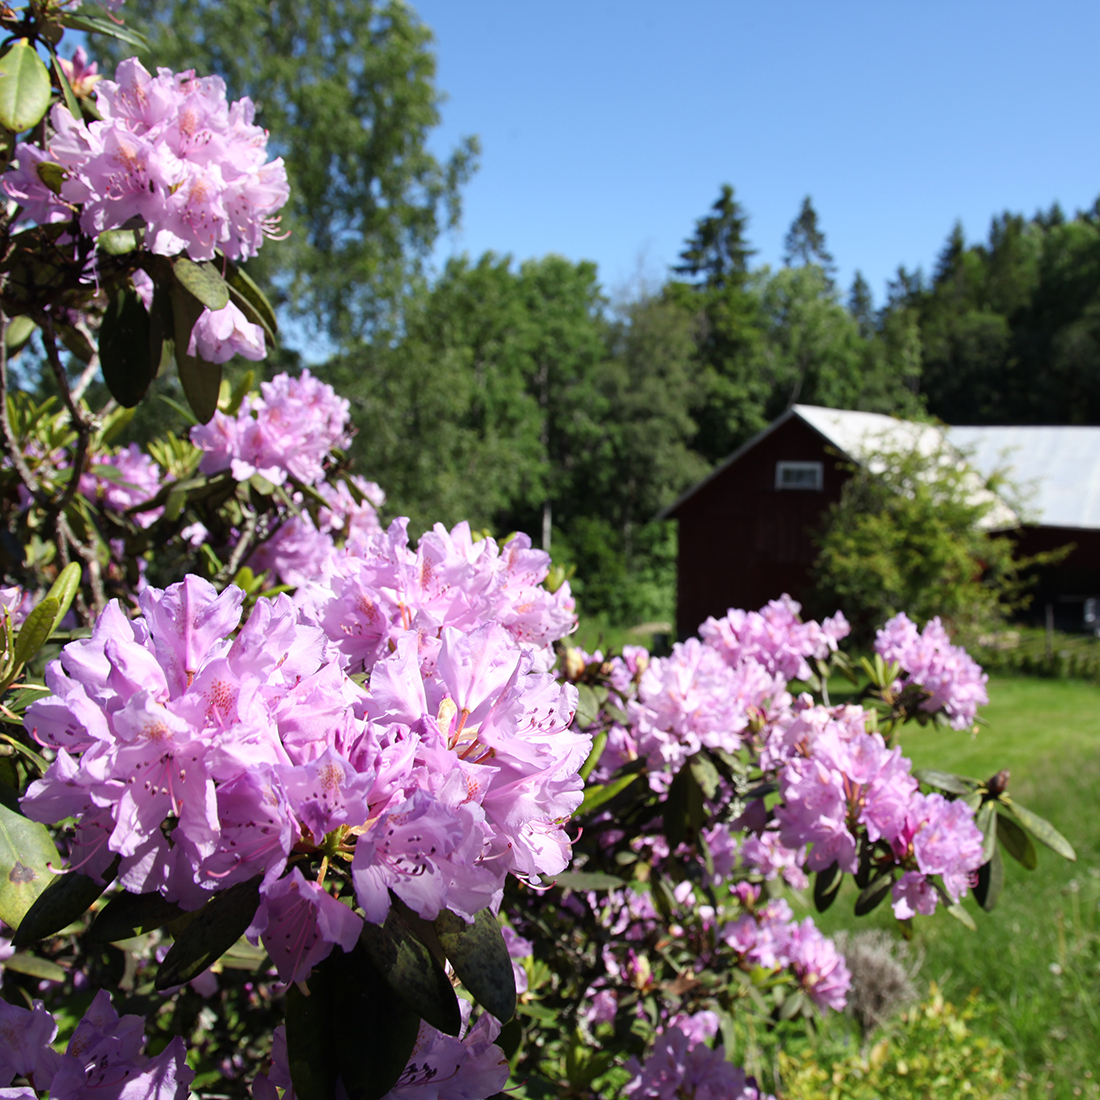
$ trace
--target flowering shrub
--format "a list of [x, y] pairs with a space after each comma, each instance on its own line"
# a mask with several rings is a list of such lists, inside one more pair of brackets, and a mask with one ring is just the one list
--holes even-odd
[[[634, 646], [606, 657], [568, 646], [577, 619], [569, 585], [522, 533], [500, 542], [459, 524], [410, 539], [405, 518], [382, 523], [383, 491], [346, 469], [349, 403], [307, 371], [229, 390], [218, 365], [235, 354], [261, 359], [276, 330], [271, 306], [238, 266], [274, 235], [287, 184], [246, 99], [230, 105], [221, 80], [123, 62], [109, 81], [80, 53], [48, 73], [36, 47], [52, 52], [68, 14], [51, 2], [10, 23], [20, 95], [0, 98], [0, 119], [16, 148], [2, 186], [20, 205], [0, 281], [0, 505], [10, 542], [0, 637], [0, 920], [5, 921], [0, 1089], [15, 1097], [112, 1094], [176, 1099], [217, 1082], [234, 1096], [430, 1100], [480, 1100], [501, 1094], [760, 1099], [763, 1087], [730, 1062], [735, 1019], [792, 1027], [845, 1006], [852, 978], [839, 948], [777, 893], [782, 883], [830, 906], [846, 873], [856, 878], [858, 916], [889, 898], [900, 921], [933, 913], [940, 901], [966, 922], [965, 893], [992, 909], [1003, 877], [998, 846], [1033, 865], [1030, 834], [1071, 859], [1069, 842], [1009, 795], [1007, 772], [986, 781], [912, 769], [893, 740], [908, 719], [969, 726], [985, 697], [982, 673], [934, 619], [921, 633], [902, 615], [887, 623], [856, 702], [836, 706], [827, 695], [831, 672], [856, 674], [839, 649], [849, 630], [843, 616], [807, 622], [786, 595], [758, 611], [733, 609], [661, 658]], [[144, 449], [115, 442], [170, 349], [197, 422], [185, 439], [169, 434]], [[6, 354], [17, 321], [24, 340], [37, 325], [61, 401], [7, 393]], [[94, 416], [60, 362], [58, 339], [89, 363], [96, 350], [115, 403]], [[74, 1007], [111, 982], [146, 1016], [119, 1016], [101, 991], [78, 1021]]]

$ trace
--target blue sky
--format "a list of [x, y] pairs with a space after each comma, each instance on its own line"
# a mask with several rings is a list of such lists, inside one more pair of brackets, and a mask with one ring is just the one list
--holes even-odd
[[554, 252], [597, 262], [605, 288], [626, 287], [640, 272], [659, 281], [724, 181], [733, 184], [748, 213], [757, 262], [778, 263], [785, 233], [805, 194], [812, 195], [845, 289], [859, 267], [881, 303], [886, 281], [900, 263], [929, 270], [955, 219], [961, 219], [969, 240], [986, 237], [991, 215], [1006, 209], [1031, 214], [1058, 199], [1068, 212], [1090, 205], [1100, 192], [1100, 144], [1098, 138], [1100, 4], [971, 0], [902, 2], [759, 0], [749, 3], [708, 0], [413, 0], [436, 39], [439, 86], [449, 97], [431, 147], [444, 155], [463, 134], [478, 134], [482, 144], [481, 167], [466, 189], [463, 228], [442, 242], [436, 260], [455, 252], [510, 252], [518, 259]]

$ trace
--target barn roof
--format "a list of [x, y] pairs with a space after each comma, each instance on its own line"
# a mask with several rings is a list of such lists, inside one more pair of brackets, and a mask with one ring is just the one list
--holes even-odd
[[1009, 482], [1022, 491], [1024, 512], [1029, 522], [1047, 526], [1080, 529], [1100, 529], [1100, 427], [1076, 426], [998, 426], [994, 427], [953, 427], [946, 430], [952, 443], [964, 451], [972, 465], [987, 478], [999, 470], [1005, 472]]
[[[949, 428], [873, 413], [796, 404], [738, 449], [706, 477], [659, 514], [660, 519], [674, 514], [680, 506], [788, 420], [798, 418], [823, 437], [838, 453], [858, 463], [875, 451], [901, 451], [916, 449], [925, 454], [935, 453], [946, 441], [964, 450], [974, 469], [985, 479], [997, 472], [1005, 472], [1010, 483], [1019, 483], [1022, 479], [1013, 469], [1018, 466], [1031, 481], [1024, 483], [1028, 520], [1051, 526], [1100, 527], [1100, 428]], [[1089, 523], [1079, 505], [1074, 470], [1080, 470], [1084, 453], [1088, 452], [1094, 488], [1088, 499], [1093, 519]], [[982, 526], [993, 529], [1015, 526], [1020, 521], [1016, 511], [999, 498], [993, 510], [985, 516]], [[1095, 432], [1087, 443], [1082, 439], [1075, 450], [1066, 442], [1027, 433]], [[990, 495], [976, 477], [973, 494], [976, 499]], [[1002, 440], [994, 433], [1018, 433]], [[1050, 457], [1036, 461], [1041, 453]]]

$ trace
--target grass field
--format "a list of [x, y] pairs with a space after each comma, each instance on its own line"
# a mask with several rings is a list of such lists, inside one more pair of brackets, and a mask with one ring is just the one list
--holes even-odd
[[[1100, 1096], [1100, 687], [1080, 682], [1021, 678], [993, 678], [985, 717], [989, 722], [976, 737], [948, 730], [912, 727], [901, 743], [916, 767], [931, 766], [984, 779], [1005, 767], [1011, 769], [1010, 792], [1022, 803], [1048, 819], [1075, 845], [1079, 861], [1072, 865], [1045, 848], [1039, 848], [1039, 867], [1030, 873], [1006, 857], [1006, 888], [994, 913], [983, 914], [970, 899], [967, 903], [979, 926], [974, 934], [944, 913], [916, 920], [914, 943], [925, 955], [919, 981], [937, 981], [949, 999], [961, 1003], [973, 988], [994, 1008], [984, 1026], [1008, 1047], [1020, 1094], [1028, 1098]], [[888, 904], [860, 922], [850, 915], [855, 890], [848, 883], [845, 895], [818, 921], [825, 930], [893, 925]]]

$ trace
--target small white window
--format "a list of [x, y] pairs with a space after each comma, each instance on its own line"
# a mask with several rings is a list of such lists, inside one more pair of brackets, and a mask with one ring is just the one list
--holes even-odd
[[787, 461], [778, 461], [776, 468], [776, 490], [792, 489], [820, 491], [823, 487], [823, 462]]

